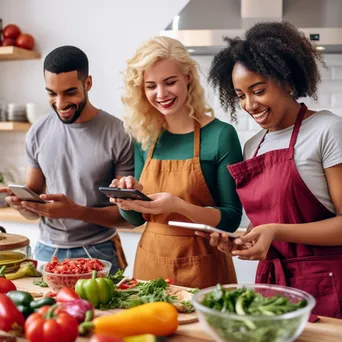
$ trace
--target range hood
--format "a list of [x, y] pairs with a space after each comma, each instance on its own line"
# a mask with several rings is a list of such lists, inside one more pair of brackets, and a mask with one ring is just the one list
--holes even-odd
[[167, 36], [180, 40], [188, 49], [192, 55], [213, 55], [227, 45], [223, 40], [224, 37], [239, 37], [244, 38], [245, 31], [257, 22], [266, 21], [288, 21], [304, 32], [307, 37], [320, 49], [325, 53], [342, 53], [342, 0], [190, 0], [182, 10], [160, 35]]

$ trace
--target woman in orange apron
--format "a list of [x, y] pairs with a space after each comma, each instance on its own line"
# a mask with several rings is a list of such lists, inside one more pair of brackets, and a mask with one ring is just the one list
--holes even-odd
[[[210, 71], [210, 80], [221, 89], [221, 101], [233, 110], [239, 101], [241, 106], [264, 130], [245, 144], [245, 161], [227, 167], [235, 180], [238, 193], [244, 208], [251, 222], [251, 231], [230, 245], [218, 241], [218, 235], [212, 235], [211, 242], [230, 254], [230, 246], [240, 259], [260, 259], [256, 275], [256, 282], [284, 285], [301, 289], [310, 293], [315, 297], [317, 304], [313, 311], [312, 321], [316, 320], [318, 315], [341, 318], [342, 292], [342, 130], [342, 118], [327, 111], [313, 112], [297, 101], [298, 97], [315, 96], [319, 77], [317, 62], [319, 55], [307, 39], [288, 23], [262, 23], [248, 30], [246, 40], [230, 39], [230, 46], [217, 55]], [[223, 64], [226, 70], [220, 69]]]
[[196, 222], [218, 227], [227, 231], [234, 231], [238, 227], [241, 217], [241, 207], [235, 190], [234, 181], [225, 168], [229, 165], [242, 160], [237, 134], [232, 126], [207, 115], [213, 110], [205, 105], [204, 90], [200, 85], [196, 62], [191, 59], [185, 47], [178, 41], [165, 37], [156, 37], [140, 47], [133, 58], [129, 60], [125, 78], [126, 91], [123, 100], [126, 108], [125, 125], [137, 141], [135, 152], [135, 176], [113, 181], [111, 186], [132, 187], [144, 191], [153, 201], [145, 201], [111, 200], [118, 204], [125, 219], [136, 225], [147, 222], [146, 227], [138, 246], [134, 268], [134, 277], [143, 280], [153, 279], [158, 277], [169, 278], [179, 285], [202, 288], [222, 283], [232, 283], [237, 281], [231, 255], [222, 254], [206, 240], [196, 236], [192, 230], [169, 226], [168, 221]]

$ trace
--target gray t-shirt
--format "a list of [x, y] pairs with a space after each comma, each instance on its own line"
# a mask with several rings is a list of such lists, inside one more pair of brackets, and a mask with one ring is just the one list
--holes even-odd
[[[47, 193], [63, 193], [79, 205], [99, 208], [111, 205], [107, 197], [97, 189], [101, 186], [108, 186], [116, 175], [125, 176], [134, 174], [133, 142], [125, 132], [122, 121], [115, 117], [103, 111], [99, 111], [96, 117], [89, 121], [83, 123], [63, 124], [58, 118], [56, 113], [50, 113], [32, 126], [26, 136], [26, 154], [29, 167], [40, 168], [46, 179]], [[50, 219], [43, 217], [40, 221], [40, 242], [52, 246], [70, 248], [98, 243], [111, 239], [115, 234], [115, 229], [101, 226], [73, 219]]]
[[[336, 213], [330, 197], [324, 170], [328, 168], [342, 163], [342, 118], [328, 111], [324, 110], [315, 113], [303, 121], [300, 130], [295, 147], [294, 160], [298, 171], [301, 177], [314, 196], [331, 212]], [[290, 139], [293, 130], [293, 126], [281, 130], [267, 133], [264, 141], [261, 145], [257, 155], [260, 155], [270, 151], [289, 147]], [[246, 142], [244, 149], [244, 160], [252, 158], [266, 130], [262, 130]]]

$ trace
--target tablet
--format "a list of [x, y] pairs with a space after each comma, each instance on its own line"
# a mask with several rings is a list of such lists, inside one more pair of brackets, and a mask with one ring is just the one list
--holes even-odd
[[195, 223], [184, 222], [174, 221], [169, 221], [168, 224], [172, 226], [177, 226], [179, 227], [191, 229], [196, 231], [200, 231], [212, 233], [214, 232], [223, 233], [227, 233], [229, 237], [234, 238], [240, 237], [239, 236], [239, 235], [235, 233], [227, 232], [211, 226], [203, 224]]

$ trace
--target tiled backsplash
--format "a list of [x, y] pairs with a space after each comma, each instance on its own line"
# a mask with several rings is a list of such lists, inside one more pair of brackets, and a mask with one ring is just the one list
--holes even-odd
[[[302, 99], [312, 110], [327, 109], [341, 116], [342, 116], [342, 55], [325, 55], [325, 61], [328, 69], [322, 69], [322, 82], [318, 90], [319, 100], [315, 102], [309, 99]], [[18, 168], [24, 177], [25, 166], [24, 153], [25, 133], [17, 132], [8, 132], [0, 131], [0, 165], [13, 165]], [[195, 58], [200, 66], [202, 74], [202, 80], [207, 92], [208, 103], [214, 108], [216, 116], [224, 121], [229, 121], [229, 115], [223, 112], [220, 106], [218, 96], [214, 94], [212, 90], [207, 86], [206, 77], [212, 58], [211, 56], [199, 56]], [[240, 139], [242, 145], [259, 130], [259, 126], [243, 111], [239, 111], [238, 116], [239, 122], [236, 126]]]

